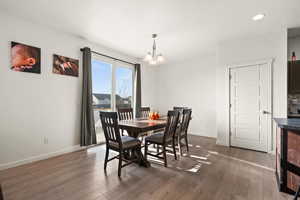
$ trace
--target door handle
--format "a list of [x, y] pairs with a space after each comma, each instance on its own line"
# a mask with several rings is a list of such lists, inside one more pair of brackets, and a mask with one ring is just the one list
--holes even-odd
[[265, 110], [263, 110], [262, 113], [265, 114], [270, 114], [272, 113]]

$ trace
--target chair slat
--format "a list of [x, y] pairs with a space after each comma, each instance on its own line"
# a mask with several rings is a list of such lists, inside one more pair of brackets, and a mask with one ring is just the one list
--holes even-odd
[[119, 120], [129, 120], [133, 119], [133, 109], [131, 108], [118, 108], [118, 114]]

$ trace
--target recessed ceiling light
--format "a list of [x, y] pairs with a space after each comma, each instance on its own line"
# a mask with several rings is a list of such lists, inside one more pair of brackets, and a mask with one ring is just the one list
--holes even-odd
[[257, 21], [262, 20], [265, 16], [265, 14], [258, 14], [252, 17], [253, 22], [254, 21]]

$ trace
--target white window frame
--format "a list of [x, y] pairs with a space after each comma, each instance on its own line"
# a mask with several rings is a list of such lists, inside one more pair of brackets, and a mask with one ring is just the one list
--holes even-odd
[[92, 60], [96, 60], [98, 61], [107, 63], [111, 65], [112, 66], [111, 71], [111, 91], [111, 109], [112, 111], [116, 111], [117, 110], [116, 105], [116, 80], [116, 70], [118, 67], [131, 69], [132, 71], [132, 93], [131, 106], [134, 110], [134, 106], [135, 98], [134, 100], [135, 95], [134, 90], [135, 75], [134, 66], [123, 62], [118, 61], [102, 56], [95, 54], [97, 55], [92, 55]]
[[[134, 66], [123, 62], [117, 61], [115, 61], [113, 66], [114, 70], [113, 78], [114, 80], [115, 85], [114, 90], [114, 96], [115, 98], [116, 96], [116, 73], [115, 73], [117, 68], [119, 67], [122, 68], [127, 68], [131, 70], [132, 72], [132, 89], [131, 87], [132, 93], [131, 106], [134, 110], [135, 94], [135, 90], [134, 92], [135, 84], [134, 86], [135, 79], [135, 75]], [[115, 103], [114, 108], [116, 111], [116, 102], [114, 97], [114, 103]]]

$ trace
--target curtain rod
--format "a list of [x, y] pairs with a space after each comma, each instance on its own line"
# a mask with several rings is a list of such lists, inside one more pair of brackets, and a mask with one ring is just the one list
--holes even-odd
[[[120, 59], [110, 56], [94, 51], [91, 51], [92, 53], [102, 56], [115, 60], [129, 64], [134, 65], [137, 63], [131, 63], [131, 62]], [[82, 49], [79, 50], [83, 51], [83, 47]]]

